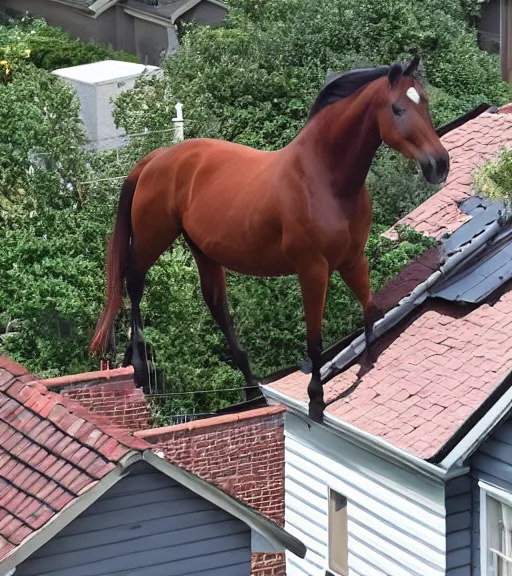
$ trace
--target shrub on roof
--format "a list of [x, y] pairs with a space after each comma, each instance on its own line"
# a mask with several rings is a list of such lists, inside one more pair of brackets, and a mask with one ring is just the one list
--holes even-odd
[[504, 200], [509, 211], [512, 206], [512, 149], [502, 149], [494, 159], [485, 163], [474, 173], [474, 184], [476, 191], [484, 197], [494, 200]]

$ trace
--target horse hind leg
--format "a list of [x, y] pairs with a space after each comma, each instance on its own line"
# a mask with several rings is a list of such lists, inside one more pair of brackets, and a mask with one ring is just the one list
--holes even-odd
[[131, 304], [131, 332], [130, 343], [126, 352], [123, 365], [131, 364], [134, 369], [134, 377], [136, 385], [142, 388], [147, 392], [153, 392], [150, 379], [148, 347], [143, 338], [143, 324], [140, 309], [140, 305], [143, 295], [145, 280], [148, 271], [162, 254], [170, 247], [181, 233], [179, 226], [173, 222], [169, 222], [164, 229], [157, 230], [153, 227], [143, 227], [134, 222], [134, 239], [132, 243], [130, 263], [126, 277], [126, 285]]
[[151, 388], [149, 376], [148, 361], [142, 335], [142, 319], [140, 311], [140, 304], [142, 299], [146, 275], [146, 271], [140, 271], [133, 262], [126, 277], [127, 292], [131, 303], [131, 333], [129, 349], [125, 357], [125, 364], [128, 360], [134, 369], [134, 378], [137, 386], [143, 388], [146, 392], [151, 392]]
[[258, 385], [253, 376], [247, 354], [240, 345], [237, 338], [227, 302], [226, 280], [225, 271], [223, 267], [210, 259], [205, 255], [188, 239], [187, 240], [196, 261], [199, 273], [202, 295], [214, 319], [218, 324], [228, 343], [232, 354], [234, 363], [241, 371], [248, 387], [245, 391], [246, 400], [251, 400], [262, 396]]

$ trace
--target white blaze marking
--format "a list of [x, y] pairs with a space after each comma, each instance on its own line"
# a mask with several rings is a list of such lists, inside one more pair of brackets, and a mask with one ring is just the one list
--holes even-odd
[[410, 87], [407, 91], [406, 94], [414, 103], [419, 104], [420, 102], [420, 96], [418, 92], [414, 87]]

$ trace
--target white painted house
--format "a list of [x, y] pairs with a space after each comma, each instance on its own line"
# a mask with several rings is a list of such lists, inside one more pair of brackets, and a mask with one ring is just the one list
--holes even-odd
[[[375, 296], [375, 301], [387, 313], [376, 326], [376, 361], [370, 369], [360, 360], [365, 348], [364, 335], [354, 335], [328, 354], [322, 370], [326, 406], [322, 425], [308, 419], [308, 376], [299, 370], [261, 387], [269, 403], [286, 405], [285, 432], [285, 529], [305, 543], [308, 551], [303, 559], [287, 554], [287, 576], [510, 576], [512, 565], [512, 226], [503, 216], [503, 204], [472, 196], [470, 175], [474, 165], [491, 156], [501, 145], [512, 146], [512, 116], [504, 110], [497, 114], [486, 113], [445, 135], [444, 142], [450, 153], [452, 170], [445, 187], [407, 217], [406, 223], [441, 241]], [[485, 134], [488, 150], [482, 147], [479, 132]]]

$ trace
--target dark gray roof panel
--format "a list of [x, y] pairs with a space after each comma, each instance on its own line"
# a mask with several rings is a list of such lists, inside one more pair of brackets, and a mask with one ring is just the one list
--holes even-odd
[[440, 284], [431, 291], [432, 296], [454, 301], [473, 303], [481, 302], [502, 285], [512, 278], [512, 243], [507, 243], [489, 253], [487, 257], [479, 260], [469, 267], [459, 272], [456, 276]]
[[459, 205], [460, 210], [466, 214], [470, 214], [477, 209], [481, 210], [487, 207], [493, 202], [477, 196], [472, 196], [465, 201]]
[[462, 246], [469, 242], [472, 238], [476, 236], [490, 223], [494, 221], [499, 217], [505, 207], [502, 202], [496, 201], [486, 205], [482, 204], [473, 207], [471, 211], [472, 218], [442, 242], [442, 250], [444, 254], [448, 255], [457, 251]]

